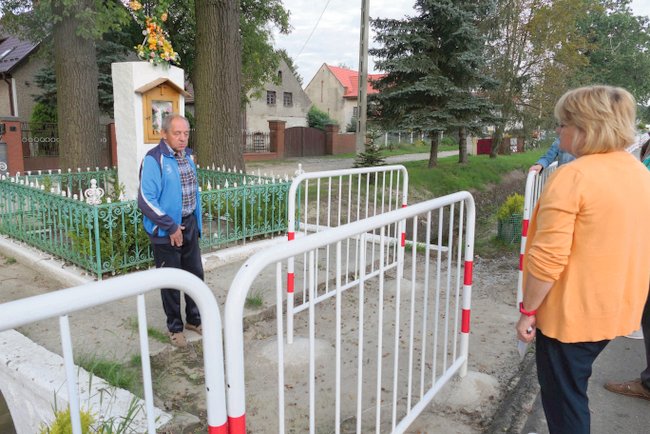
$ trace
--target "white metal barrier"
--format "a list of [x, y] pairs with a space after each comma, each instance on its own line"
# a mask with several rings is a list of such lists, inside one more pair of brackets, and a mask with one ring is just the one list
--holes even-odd
[[518, 277], [517, 292], [517, 309], [523, 298], [523, 264], [525, 252], [528, 229], [530, 221], [531, 214], [542, 192], [546, 182], [550, 176], [558, 167], [558, 163], [556, 160], [540, 173], [536, 172], [529, 172], [527, 177], [525, 190], [521, 240]]
[[210, 433], [227, 433], [224, 381], [223, 354], [220, 313], [215, 299], [210, 289], [197, 277], [185, 271], [169, 268], [160, 268], [136, 273], [18, 300], [0, 304], [0, 331], [19, 327], [33, 322], [59, 316], [59, 321], [73, 434], [81, 434], [79, 392], [75, 371], [69, 320], [68, 314], [129, 297], [137, 297], [138, 324], [140, 343], [147, 429], [149, 434], [156, 434], [147, 327], [144, 293], [164, 287], [182, 290], [191, 296], [196, 303], [201, 313], [203, 330], [203, 346], [207, 408], [207, 419]]
[[[246, 407], [264, 407], [277, 402], [277, 432], [306, 432], [404, 432], [456, 372], [463, 376], [467, 371], [475, 214], [474, 200], [468, 192], [460, 192], [313, 234], [264, 250], [249, 258], [236, 275], [229, 290], [224, 317], [229, 429], [231, 434], [272, 430], [274, 421], [267, 418], [257, 423], [253, 415], [246, 416]], [[276, 313], [276, 339], [270, 348], [277, 347], [277, 382], [270, 381], [268, 371], [272, 365], [265, 363], [259, 376], [269, 383], [245, 393], [243, 311], [249, 288], [263, 269], [275, 265]], [[307, 289], [309, 302], [307, 318], [297, 317], [296, 332], [308, 346], [300, 351], [300, 357], [308, 352], [308, 366], [296, 366], [296, 344], [285, 345], [283, 323], [283, 262], [299, 255], [307, 255]], [[317, 297], [317, 287], [326, 284], [315, 272], [327, 259], [334, 263], [333, 298]], [[385, 260], [391, 227], [396, 223], [401, 233], [409, 232], [399, 243], [396, 267], [388, 268]], [[358, 268], [358, 276], [344, 281], [345, 271], [350, 264]], [[377, 267], [369, 258], [373, 241], [379, 246]], [[359, 251], [345, 251], [344, 244], [351, 240], [359, 241]], [[269, 332], [274, 326], [265, 323], [264, 330]]]
[[[288, 241], [294, 241], [297, 232], [306, 235], [346, 224], [407, 206], [408, 190], [408, 173], [405, 167], [401, 165], [384, 166], [301, 173], [293, 181], [289, 191], [288, 202]], [[296, 279], [296, 271], [293, 257], [289, 259], [287, 270], [287, 335], [288, 343], [293, 343], [293, 316], [301, 311], [308, 309], [309, 305], [307, 291], [307, 258], [305, 253], [303, 260], [302, 278]], [[393, 242], [386, 244], [386, 266], [395, 266], [397, 262], [397, 249], [399, 236], [396, 224], [387, 229], [386, 237]], [[332, 297], [334, 293], [328, 284], [329, 279], [325, 278], [325, 287], [316, 293], [316, 297]], [[351, 275], [356, 277], [358, 270], [349, 267], [349, 261], [345, 262], [344, 280], [347, 284]], [[347, 259], [353, 248], [358, 255], [359, 241], [348, 240], [345, 247]], [[324, 272], [327, 277], [330, 273], [329, 251], [326, 251]], [[301, 300], [295, 303], [294, 295], [296, 291], [302, 294]], [[298, 205], [302, 205], [297, 225], [296, 223]], [[316, 277], [318, 281], [319, 270], [315, 270]], [[319, 261], [318, 252], [315, 261]], [[376, 252], [372, 251], [373, 260]]]

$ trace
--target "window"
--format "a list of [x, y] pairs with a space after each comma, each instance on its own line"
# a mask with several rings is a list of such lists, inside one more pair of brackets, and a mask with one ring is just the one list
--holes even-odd
[[282, 71], [280, 70], [279, 69], [277, 75], [279, 83], [282, 84]]
[[275, 105], [276, 103], [276, 92], [274, 91], [267, 91], [267, 105]]
[[12, 52], [14, 48], [10, 48], [6, 50], [1, 54], [0, 55], [0, 60], [4, 59], [8, 54]]
[[290, 92], [284, 92], [283, 97], [283, 103], [284, 107], [292, 107], [293, 105], [292, 93]]
[[359, 112], [359, 108], [358, 106], [354, 106], [353, 108], [352, 117], [354, 118], [358, 118]]

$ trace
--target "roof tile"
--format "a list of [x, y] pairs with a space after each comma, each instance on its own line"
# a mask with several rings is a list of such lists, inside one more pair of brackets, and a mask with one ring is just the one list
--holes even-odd
[[[358, 97], [358, 80], [359, 74], [358, 72], [347, 68], [331, 66], [332, 65], [326, 65], [345, 89], [344, 98], [354, 98]], [[386, 74], [368, 74], [367, 94], [375, 94], [379, 92], [372, 86], [371, 81], [383, 78]]]
[[23, 41], [12, 35], [6, 34], [1, 27], [0, 30], [0, 73], [9, 73], [24, 59], [35, 49], [38, 44], [30, 41]]

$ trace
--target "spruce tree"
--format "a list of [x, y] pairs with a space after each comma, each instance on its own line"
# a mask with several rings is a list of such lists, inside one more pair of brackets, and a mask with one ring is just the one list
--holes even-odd
[[400, 19], [376, 19], [372, 23], [377, 34], [376, 39], [382, 46], [369, 52], [377, 58], [376, 66], [388, 74], [373, 84], [380, 92], [373, 100], [377, 119], [386, 128], [419, 130], [425, 132], [431, 143], [429, 167], [436, 167], [439, 140], [442, 132], [451, 127], [456, 128], [475, 129], [491, 112], [489, 102], [479, 96], [482, 89], [490, 85], [491, 81], [486, 76], [483, 61], [484, 39], [478, 26], [481, 20], [491, 9], [493, 2], [478, 2], [467, 0], [417, 0], [415, 6], [417, 15]]

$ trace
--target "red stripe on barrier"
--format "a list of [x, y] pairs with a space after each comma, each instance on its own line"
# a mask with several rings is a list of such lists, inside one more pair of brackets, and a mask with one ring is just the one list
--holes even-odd
[[220, 426], [208, 426], [208, 434], [228, 434], [228, 423], [226, 423]]
[[519, 263], [519, 271], [523, 271], [523, 264], [524, 258], [524, 254], [520, 254]]
[[405, 247], [406, 235], [406, 233], [404, 232], [402, 232], [401, 237], [401, 246], [404, 247]]
[[294, 291], [294, 281], [295, 277], [294, 273], [288, 273], [287, 276], [287, 292], [289, 293], [293, 293]]
[[528, 219], [524, 219], [522, 223], [522, 237], [527, 237], [528, 229], [529, 225], [529, 221]]
[[471, 261], [465, 261], [464, 274], [464, 285], [468, 285], [466, 286], [472, 285], [473, 267], [473, 262]]
[[295, 236], [295, 232], [288, 232], [288, 241], [290, 241], [294, 240]]
[[463, 309], [462, 312], [462, 319], [461, 332], [464, 333], [469, 333], [470, 331], [470, 314], [471, 310], [467, 309]]
[[404, 203], [402, 204], [402, 208], [408, 207], [407, 206], [407, 205], [408, 204]]
[[246, 429], [245, 414], [241, 415], [243, 416], [237, 417], [228, 417], [228, 424], [229, 434], [246, 434]]

